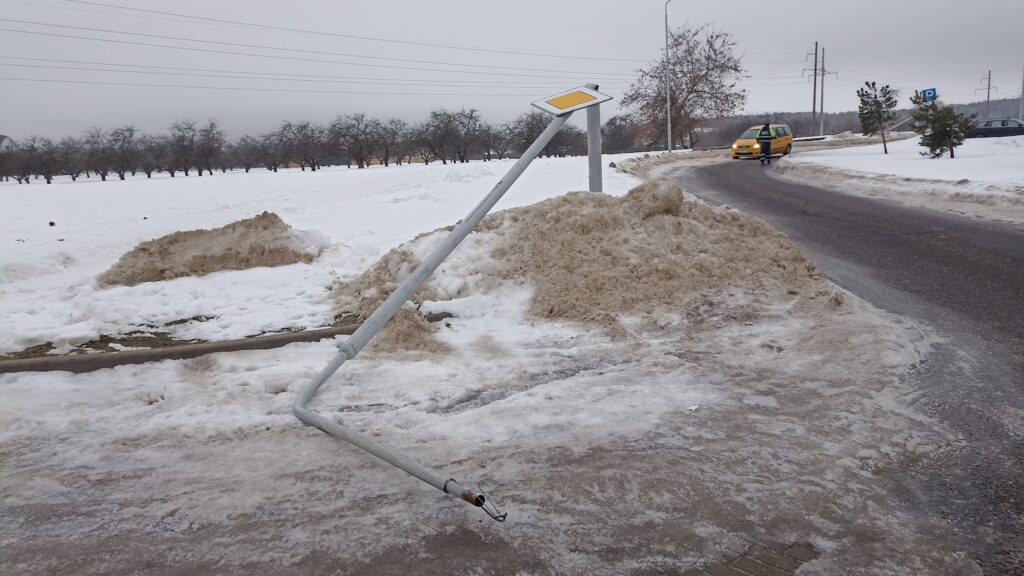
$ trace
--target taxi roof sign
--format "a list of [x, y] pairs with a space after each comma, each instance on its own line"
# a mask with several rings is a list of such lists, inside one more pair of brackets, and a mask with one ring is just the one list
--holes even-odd
[[533, 106], [541, 110], [557, 116], [567, 114], [580, 109], [596, 105], [611, 100], [612, 97], [599, 92], [595, 89], [587, 86], [582, 86], [533, 102]]

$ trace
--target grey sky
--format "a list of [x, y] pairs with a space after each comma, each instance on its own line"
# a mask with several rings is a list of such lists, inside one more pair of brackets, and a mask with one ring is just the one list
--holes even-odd
[[[663, 2], [618, 0], [520, 1], [465, 0], [281, 1], [257, 0], [94, 0], [107, 4], [316, 31], [469, 48], [461, 50], [257, 28], [116, 9], [59, 0], [0, 0], [0, 78], [317, 91], [397, 92], [402, 94], [356, 94], [250, 91], [31, 82], [0, 79], [0, 132], [19, 138], [33, 133], [53, 137], [80, 133], [91, 126], [111, 127], [131, 123], [147, 131], [160, 131], [175, 119], [216, 117], [232, 136], [272, 129], [285, 119], [327, 122], [338, 114], [357, 112], [418, 122], [434, 107], [476, 107], [491, 121], [506, 121], [529, 109], [530, 101], [591, 80], [618, 99], [638, 67], [659, 57], [663, 41]], [[945, 102], [965, 102], [984, 98], [979, 80], [991, 68], [997, 97], [1019, 96], [1024, 54], [1024, 2], [1017, 0], [902, 0], [734, 2], [675, 0], [669, 6], [670, 25], [711, 23], [733, 33], [748, 70], [749, 112], [810, 110], [812, 85], [800, 76], [816, 40], [826, 47], [826, 66], [840, 75], [826, 82], [826, 111], [856, 109], [855, 88], [868, 79], [893, 84], [905, 92], [936, 86]], [[279, 56], [268, 58], [104, 42], [11, 32], [17, 30]], [[291, 51], [211, 44], [14, 22], [10, 20], [285, 48]], [[39, 66], [136, 70], [127, 72], [44, 68]], [[549, 56], [486, 52], [479, 49], [544, 54]], [[265, 79], [269, 75], [304, 75], [300, 78]], [[264, 79], [229, 77], [262, 74]]]

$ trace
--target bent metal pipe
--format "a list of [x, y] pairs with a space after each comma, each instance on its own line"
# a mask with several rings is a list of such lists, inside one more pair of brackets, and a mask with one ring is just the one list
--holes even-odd
[[442, 473], [426, 466], [401, 453], [377, 443], [307, 408], [307, 404], [326, 381], [345, 362], [355, 357], [359, 352], [382, 328], [493, 207], [572, 115], [568, 113], [554, 117], [549, 125], [505, 175], [469, 214], [432, 253], [428, 255], [416, 269], [362, 324], [341, 346], [335, 357], [300, 391], [293, 405], [293, 413], [303, 423], [316, 427], [331, 436], [349, 443], [414, 476], [442, 491], [483, 509], [490, 517], [500, 522], [505, 520], [507, 514], [502, 514], [492, 505], [488, 505], [484, 494], [472, 489]]

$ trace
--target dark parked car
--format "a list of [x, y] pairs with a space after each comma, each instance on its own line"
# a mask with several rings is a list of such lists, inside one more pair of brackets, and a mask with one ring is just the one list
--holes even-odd
[[1016, 119], [989, 119], [987, 120], [978, 120], [973, 123], [966, 135], [967, 138], [982, 137], [998, 137], [1005, 136], [1024, 135], [1024, 122]]

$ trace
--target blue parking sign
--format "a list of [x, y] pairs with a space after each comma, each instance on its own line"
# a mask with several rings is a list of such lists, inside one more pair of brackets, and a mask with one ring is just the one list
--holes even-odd
[[937, 90], [934, 88], [928, 88], [930, 89], [925, 89], [920, 92], [924, 102], [929, 102], [933, 101], [937, 99]]

